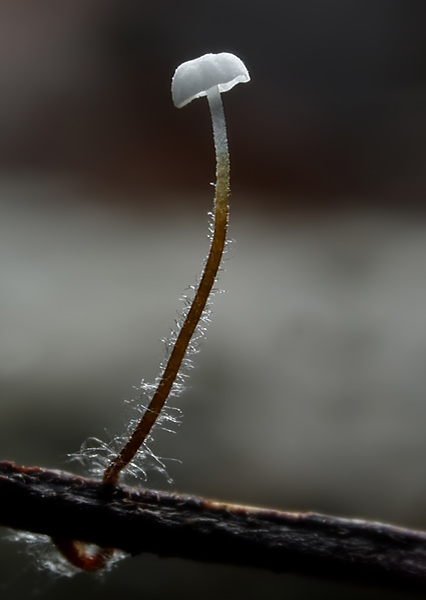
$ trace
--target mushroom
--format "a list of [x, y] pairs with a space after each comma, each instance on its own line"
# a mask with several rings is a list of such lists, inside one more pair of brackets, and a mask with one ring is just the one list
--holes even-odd
[[103, 478], [104, 483], [115, 484], [121, 471], [128, 465], [146, 439], [155, 423], [174, 385], [192, 337], [201, 318], [216, 279], [225, 246], [228, 220], [229, 178], [229, 159], [225, 120], [221, 97], [221, 93], [230, 89], [240, 82], [248, 82], [250, 78], [244, 63], [237, 57], [228, 53], [207, 54], [197, 59], [184, 63], [177, 68], [172, 80], [172, 96], [175, 104], [179, 109], [198, 97], [207, 96], [212, 118], [216, 157], [216, 186], [214, 224], [214, 230], [209, 254], [205, 264], [204, 271], [190, 307], [172, 349], [156, 390], [144, 414], [127, 442], [105, 471]]
[[248, 82], [250, 78], [248, 71], [243, 62], [236, 56], [232, 54], [224, 52], [219, 54], [206, 54], [196, 59], [181, 64], [176, 70], [172, 80], [172, 96], [174, 104], [177, 108], [181, 108], [196, 98], [204, 96], [208, 96], [212, 89], [218, 87], [219, 92], [225, 92], [233, 88], [236, 84]]
[[[130, 462], [146, 439], [155, 423], [174, 385], [192, 337], [201, 318], [217, 275], [225, 246], [228, 220], [229, 178], [229, 159], [225, 120], [221, 97], [221, 93], [227, 91], [240, 82], [248, 82], [250, 77], [244, 63], [237, 57], [229, 53], [207, 54], [197, 59], [184, 63], [177, 68], [172, 81], [172, 96], [175, 104], [179, 109], [198, 97], [207, 96], [212, 118], [216, 157], [216, 186], [214, 224], [214, 231], [209, 254], [205, 264], [204, 271], [190, 307], [172, 349], [156, 390], [147, 408], [132, 434], [122, 449], [105, 470], [102, 481], [106, 484], [116, 484], [121, 472]], [[94, 571], [102, 568], [112, 559], [114, 548], [97, 548], [92, 555], [84, 543], [74, 540], [53, 540], [58, 549], [71, 564], [86, 571]]]
[[246, 67], [240, 58], [230, 53], [225, 52], [217, 54], [206, 54], [196, 59], [185, 62], [177, 68], [173, 77], [171, 86], [173, 102], [177, 108], [181, 108], [195, 99], [207, 95], [212, 120], [217, 166], [217, 194], [216, 203], [224, 193], [229, 191], [229, 157], [225, 119], [221, 97], [221, 93], [229, 90], [239, 83], [245, 83], [250, 81], [250, 76]]

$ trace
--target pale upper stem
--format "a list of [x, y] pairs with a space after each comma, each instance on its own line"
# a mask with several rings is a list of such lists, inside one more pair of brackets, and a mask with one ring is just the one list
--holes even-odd
[[229, 156], [227, 134], [225, 118], [221, 96], [218, 86], [216, 86], [207, 91], [207, 98], [209, 105], [211, 115], [216, 157], [216, 204], [228, 203], [229, 188], [230, 170]]

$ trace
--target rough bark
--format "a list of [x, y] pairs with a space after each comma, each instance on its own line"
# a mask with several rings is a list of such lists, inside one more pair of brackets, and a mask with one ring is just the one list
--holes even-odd
[[426, 589], [426, 533], [379, 523], [339, 518], [313, 513], [289, 513], [221, 503], [191, 496], [178, 495], [122, 486], [107, 486], [99, 482], [62, 472], [19, 467], [9, 462], [0, 462], [0, 526], [46, 534], [57, 539], [74, 539], [123, 550], [133, 555], [148, 552], [161, 556], [185, 558], [200, 561], [265, 568], [277, 572], [290, 572], [333, 579], [375, 583], [412, 589]]

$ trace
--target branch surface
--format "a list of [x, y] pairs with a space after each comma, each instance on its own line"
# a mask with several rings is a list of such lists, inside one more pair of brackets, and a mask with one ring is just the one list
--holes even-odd
[[38, 467], [24, 468], [9, 462], [0, 462], [0, 526], [44, 534], [59, 539], [75, 539], [105, 547], [114, 547], [134, 555], [148, 551], [163, 557], [178, 557], [200, 561], [265, 568], [277, 572], [290, 572], [338, 580], [366, 582], [408, 589], [426, 589], [426, 533], [374, 522], [346, 519], [312, 513], [289, 513], [216, 502], [197, 497], [164, 493], [118, 485], [114, 486], [62, 472], [46, 470]]

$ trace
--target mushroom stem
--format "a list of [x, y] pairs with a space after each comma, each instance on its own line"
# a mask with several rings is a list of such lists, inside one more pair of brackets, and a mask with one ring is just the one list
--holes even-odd
[[202, 277], [190, 308], [175, 343], [157, 389], [154, 394], [148, 407], [130, 438], [121, 451], [104, 472], [103, 483], [110, 484], [117, 483], [120, 472], [128, 465], [148, 436], [167, 399], [178, 374], [192, 336], [199, 322], [216, 279], [225, 246], [228, 222], [229, 204], [229, 180], [230, 170], [225, 118], [219, 88], [215, 86], [206, 92], [211, 112], [216, 156], [216, 186], [213, 239]]
[[224, 201], [228, 204], [230, 167], [226, 125], [223, 105], [220, 92], [218, 86], [216, 86], [207, 91], [207, 98], [209, 105], [211, 115], [216, 157], [216, 191], [216, 204], [220, 204]]

